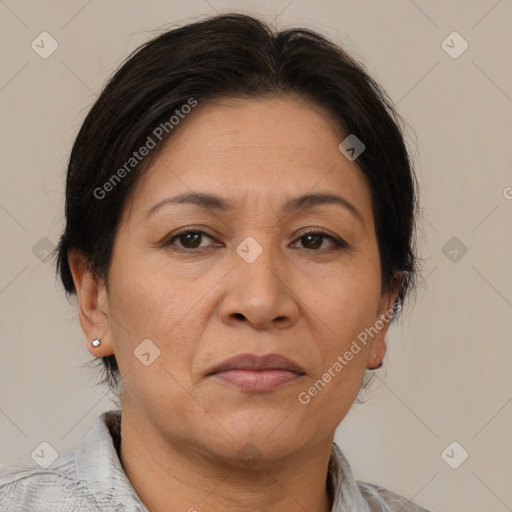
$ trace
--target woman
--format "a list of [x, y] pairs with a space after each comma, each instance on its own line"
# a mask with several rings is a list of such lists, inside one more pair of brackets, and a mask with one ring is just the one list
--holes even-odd
[[311, 31], [296, 29], [274, 34], [263, 22], [247, 16], [223, 15], [167, 32], [141, 47], [114, 75], [86, 118], [73, 147], [68, 168], [66, 195], [66, 227], [59, 243], [57, 269], [68, 294], [77, 294], [79, 317], [91, 353], [105, 365], [106, 381], [120, 397], [120, 410], [103, 413], [76, 452], [61, 456], [46, 469], [25, 462], [2, 469], [1, 510], [100, 510], [199, 511], [205, 510], [312, 511], [423, 511], [427, 510], [381, 487], [355, 481], [347, 461], [333, 441], [335, 431], [373, 371], [381, 365], [386, 351], [385, 334], [414, 281], [416, 259], [412, 248], [416, 205], [415, 179], [395, 113], [379, 86], [341, 49]]

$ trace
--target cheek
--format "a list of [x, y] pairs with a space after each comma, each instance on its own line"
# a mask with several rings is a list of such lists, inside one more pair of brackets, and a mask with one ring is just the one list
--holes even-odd
[[[128, 332], [134, 337], [151, 337], [150, 335], [161, 337], [167, 330], [171, 329], [177, 318], [185, 314], [187, 305], [187, 297], [176, 276], [172, 274], [172, 269], [158, 263], [147, 257], [142, 250], [119, 250], [113, 259], [111, 270], [111, 278], [113, 293], [110, 299], [112, 304], [112, 314], [117, 315], [119, 322], [127, 323], [126, 330], [122, 331], [120, 335], [125, 336]], [[124, 245], [120, 239], [120, 248]], [[130, 244], [126, 243], [125, 248]]]
[[331, 283], [327, 292], [322, 294], [318, 292], [311, 302], [311, 306], [315, 308], [316, 315], [325, 320], [329, 339], [334, 339], [335, 348], [342, 351], [346, 343], [350, 343], [360, 332], [373, 323], [378, 309], [380, 298], [380, 271], [372, 264], [355, 266], [344, 269], [336, 277], [332, 276]]
[[314, 375], [304, 386], [301, 404], [308, 402], [305, 407], [311, 408], [311, 413], [316, 412], [326, 417], [326, 421], [333, 429], [342, 420], [352, 405], [359, 391], [366, 367], [366, 363], [369, 346], [361, 341], [358, 336], [374, 323], [380, 297], [380, 273], [370, 266], [359, 272], [355, 270], [351, 273], [339, 278], [331, 288], [328, 299], [317, 303], [315, 313], [322, 318], [329, 327], [325, 335], [317, 338], [316, 348], [320, 364], [315, 366]]
[[110, 278], [111, 290], [109, 297], [109, 306], [111, 314], [110, 326], [113, 336], [114, 350], [119, 364], [122, 370], [131, 369], [140, 369], [141, 361], [136, 358], [137, 352], [145, 347], [153, 359], [157, 353], [159, 359], [163, 354], [162, 340], [172, 335], [172, 328], [177, 314], [175, 306], [178, 303], [173, 295], [173, 287], [166, 285], [166, 281], [155, 272], [149, 272], [142, 266], [135, 266], [128, 257], [122, 261], [113, 259]]
[[[126, 256], [123, 260], [113, 261], [111, 279], [113, 293], [109, 298], [112, 315], [111, 327], [113, 331], [115, 355], [122, 373], [130, 372], [131, 382], [144, 393], [158, 395], [160, 384], [164, 388], [174, 384], [173, 377], [185, 385], [190, 381], [190, 369], [208, 318], [203, 309], [208, 301], [204, 299], [205, 291], [213, 287], [217, 279], [208, 279], [206, 283], [199, 279], [184, 279], [176, 274], [176, 270], [165, 265], [150, 264], [147, 259]], [[155, 361], [147, 366], [136, 356], [150, 352], [149, 360]], [[126, 381], [127, 388], [131, 385]]]
[[[309, 422], [311, 417], [321, 419], [318, 428], [324, 432], [332, 432], [344, 418], [352, 406], [359, 392], [366, 367], [366, 349], [362, 349], [355, 355], [350, 350], [353, 337], [344, 335], [342, 340], [339, 336], [334, 344], [324, 347], [323, 363], [313, 377], [307, 380], [294, 398]], [[351, 354], [349, 361], [346, 356], [347, 352]]]
[[329, 305], [329, 315], [324, 310], [323, 317], [329, 324], [328, 336], [317, 338], [316, 349], [317, 360], [321, 363], [315, 366], [312, 376], [301, 390], [302, 394], [297, 397], [300, 404], [308, 409], [311, 415], [317, 413], [325, 419], [324, 429], [334, 428], [341, 422], [354, 402], [360, 389], [365, 370], [369, 344], [362, 343], [358, 337], [368, 327], [373, 325], [378, 298], [378, 294], [372, 293], [361, 282], [361, 287], [355, 289], [350, 293], [339, 293], [336, 297], [338, 306]]
[[195, 332], [188, 330], [184, 333], [182, 325], [187, 319], [187, 312], [191, 309], [183, 299], [183, 290], [156, 273], [146, 272], [131, 273], [125, 270], [127, 278], [114, 282], [115, 293], [112, 297], [112, 325], [115, 355], [122, 375], [125, 401], [140, 404], [157, 415], [163, 406], [168, 419], [179, 423], [179, 416], [184, 414], [186, 407], [190, 407], [190, 396], [186, 391], [189, 385], [189, 369], [195, 344], [191, 341], [199, 335]]

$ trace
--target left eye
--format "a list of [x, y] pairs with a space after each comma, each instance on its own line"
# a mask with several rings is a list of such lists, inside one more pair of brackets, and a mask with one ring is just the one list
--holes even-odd
[[298, 241], [302, 241], [303, 245], [303, 248], [316, 250], [320, 249], [325, 239], [329, 240], [335, 247], [343, 247], [347, 245], [342, 241], [330, 235], [320, 232], [315, 231], [302, 234], [298, 239]]

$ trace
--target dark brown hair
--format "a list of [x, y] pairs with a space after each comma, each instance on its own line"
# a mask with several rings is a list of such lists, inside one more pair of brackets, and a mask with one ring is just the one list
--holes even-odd
[[[367, 178], [371, 190], [373, 211], [380, 255], [383, 291], [388, 289], [399, 273], [400, 289], [395, 306], [401, 306], [408, 291], [413, 288], [416, 272], [416, 259], [414, 249], [414, 231], [417, 202], [415, 177], [405, 144], [400, 120], [386, 94], [357, 62], [336, 44], [307, 29], [289, 29], [276, 32], [260, 20], [242, 14], [228, 14], [210, 18], [165, 32], [137, 49], [111, 78], [84, 121], [71, 152], [67, 173], [65, 214], [66, 226], [57, 248], [57, 270], [68, 296], [76, 292], [68, 261], [69, 250], [77, 250], [85, 257], [91, 271], [108, 285], [108, 274], [116, 233], [123, 209], [131, 190], [172, 131], [169, 119], [192, 99], [199, 103], [215, 98], [248, 97], [277, 94], [296, 94], [327, 109], [348, 134], [353, 134], [365, 144], [365, 150], [355, 161]], [[139, 163], [130, 160], [160, 125], [170, 129], [163, 130], [157, 147]], [[117, 388], [119, 373], [115, 355], [101, 358], [106, 371], [105, 380], [113, 390]], [[99, 192], [108, 183], [108, 193]], [[111, 181], [116, 172], [122, 179]]]

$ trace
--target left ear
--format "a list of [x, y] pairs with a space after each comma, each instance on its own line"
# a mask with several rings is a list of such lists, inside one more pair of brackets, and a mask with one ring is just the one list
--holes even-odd
[[371, 333], [371, 342], [367, 357], [367, 369], [374, 370], [381, 366], [386, 352], [386, 344], [385, 337], [389, 327], [393, 313], [393, 308], [400, 289], [400, 277], [395, 277], [388, 290], [383, 293], [380, 298], [379, 305], [374, 324], [369, 330]]

